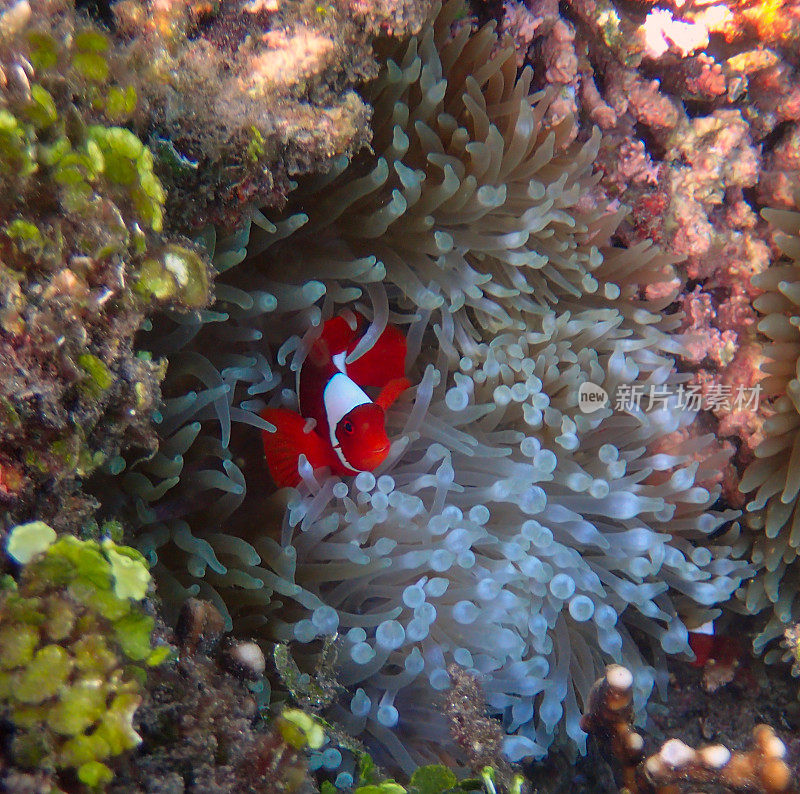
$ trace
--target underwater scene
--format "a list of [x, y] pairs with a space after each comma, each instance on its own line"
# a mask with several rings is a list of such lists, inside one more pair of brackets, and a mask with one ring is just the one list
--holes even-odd
[[0, 0], [0, 791], [12, 794], [800, 794], [800, 0]]

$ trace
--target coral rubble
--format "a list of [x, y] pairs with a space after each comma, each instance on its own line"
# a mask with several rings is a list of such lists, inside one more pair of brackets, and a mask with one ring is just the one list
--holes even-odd
[[621, 787], [632, 794], [664, 794], [675, 791], [678, 785], [718, 785], [731, 792], [760, 792], [764, 794], [797, 794], [798, 789], [796, 772], [785, 761], [786, 747], [768, 725], [758, 725], [753, 732], [753, 747], [746, 751], [734, 752], [719, 744], [694, 749], [678, 739], [669, 739], [652, 755], [646, 756], [644, 739], [633, 727], [633, 713], [632, 700], [633, 676], [630, 671], [620, 665], [612, 665], [607, 668], [604, 676], [595, 683], [589, 698], [583, 724], [586, 730], [605, 744], [619, 771]]
[[498, 721], [487, 716], [485, 697], [476, 675], [453, 663], [447, 671], [451, 681], [451, 685], [446, 694], [443, 708], [448, 721], [450, 734], [462, 749], [472, 770], [477, 771], [489, 766], [497, 770], [504, 779], [511, 780], [511, 769], [502, 757], [503, 733], [502, 728]]
[[177, 791], [201, 794], [216, 792], [230, 794], [265, 791], [281, 794], [310, 794], [315, 791], [302, 750], [311, 744], [318, 747], [322, 740], [320, 726], [314, 728], [320, 735], [311, 740], [308, 732], [315, 722], [301, 712], [274, 719], [269, 726], [259, 726], [259, 713], [256, 699], [244, 683], [244, 677], [227, 674], [217, 660], [222, 631], [222, 618], [208, 602], [194, 600], [183, 608], [177, 632], [178, 659], [174, 664], [164, 665], [151, 672], [142, 703], [136, 714], [135, 724], [142, 741], [138, 754], [117, 762], [115, 779], [108, 794], [131, 794], [143, 791], [153, 794]]

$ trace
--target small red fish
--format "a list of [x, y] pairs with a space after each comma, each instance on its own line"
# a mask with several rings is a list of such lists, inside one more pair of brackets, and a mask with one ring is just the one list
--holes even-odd
[[697, 659], [690, 663], [695, 667], [703, 668], [710, 662], [725, 666], [731, 666], [738, 662], [743, 655], [744, 651], [741, 643], [737, 637], [727, 634], [716, 633], [713, 621], [709, 621], [693, 631], [689, 631], [689, 644]]
[[702, 668], [714, 656], [714, 648], [718, 638], [715, 634], [713, 621], [709, 621], [696, 629], [689, 632], [688, 639], [689, 645], [696, 657], [690, 664], [695, 667]]
[[[360, 315], [353, 313], [352, 323], [340, 315], [324, 323], [322, 333], [312, 346], [301, 368], [298, 379], [298, 397], [300, 413], [280, 408], [267, 408], [260, 415], [276, 427], [276, 432], [262, 431], [266, 460], [271, 475], [278, 487], [296, 486], [301, 480], [298, 470], [298, 458], [303, 453], [313, 469], [329, 467], [334, 474], [351, 475], [376, 469], [387, 457], [390, 445], [385, 428], [385, 411], [411, 384], [405, 376], [406, 341], [401, 331], [392, 325], [387, 326], [370, 349], [349, 365], [346, 360], [367, 331], [367, 323]], [[373, 402], [364, 388], [379, 388], [380, 392]], [[309, 422], [312, 418], [316, 422], [312, 430]]]

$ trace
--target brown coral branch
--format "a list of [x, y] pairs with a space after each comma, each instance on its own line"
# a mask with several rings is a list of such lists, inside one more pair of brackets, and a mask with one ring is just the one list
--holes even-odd
[[753, 747], [746, 751], [734, 752], [720, 744], [694, 749], [678, 739], [670, 739], [653, 755], [645, 758], [644, 739], [633, 727], [633, 674], [618, 664], [606, 668], [605, 676], [597, 681], [590, 692], [587, 711], [582, 720], [582, 728], [597, 738], [620, 772], [623, 788], [630, 794], [674, 794], [682, 784], [699, 784], [722, 785], [732, 792], [761, 792], [765, 794], [796, 794], [800, 791], [796, 778], [785, 761], [786, 747], [770, 726], [761, 724], [753, 729]]

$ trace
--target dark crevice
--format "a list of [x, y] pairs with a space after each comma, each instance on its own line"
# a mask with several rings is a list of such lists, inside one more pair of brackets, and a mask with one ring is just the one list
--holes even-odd
[[665, 145], [657, 139], [650, 128], [638, 121], [634, 127], [634, 133], [643, 143], [647, 152], [655, 162], [663, 161], [666, 157], [667, 153], [667, 149]]
[[78, 11], [84, 11], [94, 20], [100, 23], [113, 31], [115, 29], [115, 22], [111, 7], [112, 3], [107, 0], [76, 0], [75, 6]]
[[688, 279], [684, 290], [687, 294], [692, 292], [698, 287], [703, 287], [707, 281], [704, 277], [703, 279]]
[[779, 143], [781, 143], [788, 129], [790, 129], [793, 123], [790, 119], [778, 123], [760, 142], [763, 154], [773, 151]]
[[757, 191], [757, 186], [748, 186], [741, 189], [742, 198], [751, 208], [754, 212], [758, 213], [763, 206], [758, 198]]
[[704, 100], [700, 100], [687, 98], [683, 100], [684, 108], [687, 116], [691, 119], [710, 115], [716, 107], [715, 103]]

